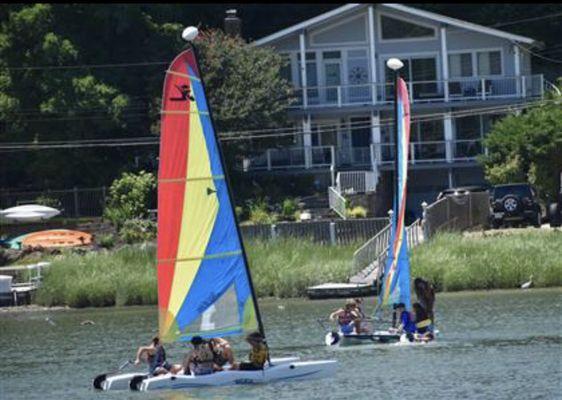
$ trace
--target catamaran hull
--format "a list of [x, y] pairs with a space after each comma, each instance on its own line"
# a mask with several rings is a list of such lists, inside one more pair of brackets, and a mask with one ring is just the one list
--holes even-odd
[[[94, 380], [94, 389], [101, 389], [106, 391], [123, 390], [129, 390], [131, 382], [134, 379], [139, 382], [144, 378], [148, 378], [148, 374], [138, 373], [125, 373], [111, 376], [100, 376], [100, 379]], [[276, 365], [281, 364], [291, 363], [299, 361], [299, 357], [285, 357], [281, 358], [272, 358], [272, 364]], [[228, 364], [225, 369], [229, 368]], [[169, 373], [167, 376], [172, 376]], [[216, 374], [212, 375], [216, 377]], [[181, 374], [176, 376], [182, 376]]]
[[170, 374], [151, 378], [143, 380], [138, 386], [138, 390], [143, 391], [149, 391], [167, 389], [182, 389], [245, 384], [261, 384], [282, 381], [288, 381], [305, 380], [326, 378], [334, 375], [337, 367], [337, 360], [296, 362], [281, 364], [277, 364], [270, 367], [266, 367], [263, 371], [222, 371], [207, 375], [194, 376], [190, 375], [178, 375], [174, 376]]
[[[326, 334], [325, 339], [326, 346], [339, 347], [343, 347], [360, 345], [385, 344], [425, 344], [429, 342], [422, 342], [418, 341], [410, 342], [405, 334], [398, 334], [387, 331], [376, 331], [372, 334], [344, 334], [340, 332], [330, 332]], [[437, 337], [440, 331], [436, 330], [433, 335]]]

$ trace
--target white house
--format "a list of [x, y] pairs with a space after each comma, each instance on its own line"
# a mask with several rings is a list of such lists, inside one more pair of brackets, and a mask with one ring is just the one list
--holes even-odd
[[433, 201], [437, 192], [447, 187], [483, 183], [483, 174], [474, 157], [485, 151], [481, 142], [493, 121], [512, 107], [543, 97], [543, 75], [532, 74], [528, 49], [538, 45], [536, 40], [399, 4], [380, 4], [348, 4], [253, 42], [254, 46], [270, 46], [291, 61], [283, 74], [295, 85], [297, 101], [290, 106], [290, 115], [296, 126], [302, 128], [305, 134], [296, 135], [292, 144], [256, 155], [246, 161], [245, 170], [249, 173], [314, 174], [328, 185], [333, 178], [333, 171], [372, 171], [378, 180], [377, 191], [390, 195], [394, 145], [392, 132], [393, 102], [392, 72], [385, 67], [386, 59], [399, 57], [405, 64], [400, 73], [408, 83], [412, 103], [411, 154], [409, 201], [415, 208], [423, 201]]

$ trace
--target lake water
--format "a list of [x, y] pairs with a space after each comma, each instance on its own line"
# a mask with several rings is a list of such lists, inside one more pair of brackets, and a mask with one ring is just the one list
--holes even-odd
[[[437, 294], [436, 321], [443, 336], [431, 346], [405, 347], [375, 346], [367, 349], [353, 348], [338, 350], [328, 349], [324, 344], [324, 332], [316, 321], [340, 305], [343, 301], [264, 300], [260, 303], [273, 356], [299, 355], [304, 359], [336, 358], [340, 361], [338, 373], [332, 379], [264, 385], [143, 393], [124, 392], [98, 393], [89, 388], [94, 375], [117, 368], [123, 361], [133, 358], [137, 346], [147, 342], [156, 331], [157, 307], [0, 312], [0, 399], [140, 399], [182, 400], [187, 399], [354, 399], [562, 399], [562, 289], [544, 290], [479, 292], [475, 293]], [[171, 361], [180, 361], [186, 349], [182, 343], [166, 346]], [[248, 350], [241, 339], [233, 340], [237, 356], [245, 356]], [[83, 320], [92, 320], [96, 325], [80, 325]]]

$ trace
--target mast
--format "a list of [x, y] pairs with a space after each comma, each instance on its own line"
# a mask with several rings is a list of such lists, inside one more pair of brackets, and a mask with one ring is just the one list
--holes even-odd
[[[243, 239], [241, 233], [236, 213], [235, 212], [232, 192], [229, 175], [226, 169], [226, 163], [216, 130], [217, 129], [213, 129], [214, 136], [216, 141], [220, 160], [224, 170], [225, 182], [230, 200], [230, 206], [235, 222], [236, 230], [240, 241], [241, 249], [249, 284], [252, 298], [256, 314], [256, 318], [258, 323], [258, 329], [261, 335], [265, 338], [265, 332], [259, 308], [259, 306], [253, 283]], [[204, 92], [207, 93], [204, 79], [204, 75], [200, 67], [198, 51], [192, 41], [188, 41], [188, 46], [192, 49], [199, 71], [199, 75]], [[216, 127], [210, 102], [207, 102], [207, 106], [211, 122], [214, 128]]]

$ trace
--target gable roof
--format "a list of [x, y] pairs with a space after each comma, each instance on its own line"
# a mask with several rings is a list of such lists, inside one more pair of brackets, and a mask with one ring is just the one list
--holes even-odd
[[[534, 39], [483, 26], [458, 19], [449, 17], [400, 4], [390, 3], [381, 3], [380, 5], [394, 10], [425, 18], [448, 25], [489, 35], [495, 36], [514, 41], [532, 45], [537, 43]], [[341, 16], [368, 6], [369, 4], [350, 3], [333, 10], [319, 15], [255, 41], [251, 44], [258, 46], [270, 43], [302, 30], [313, 27], [336, 17]]]

